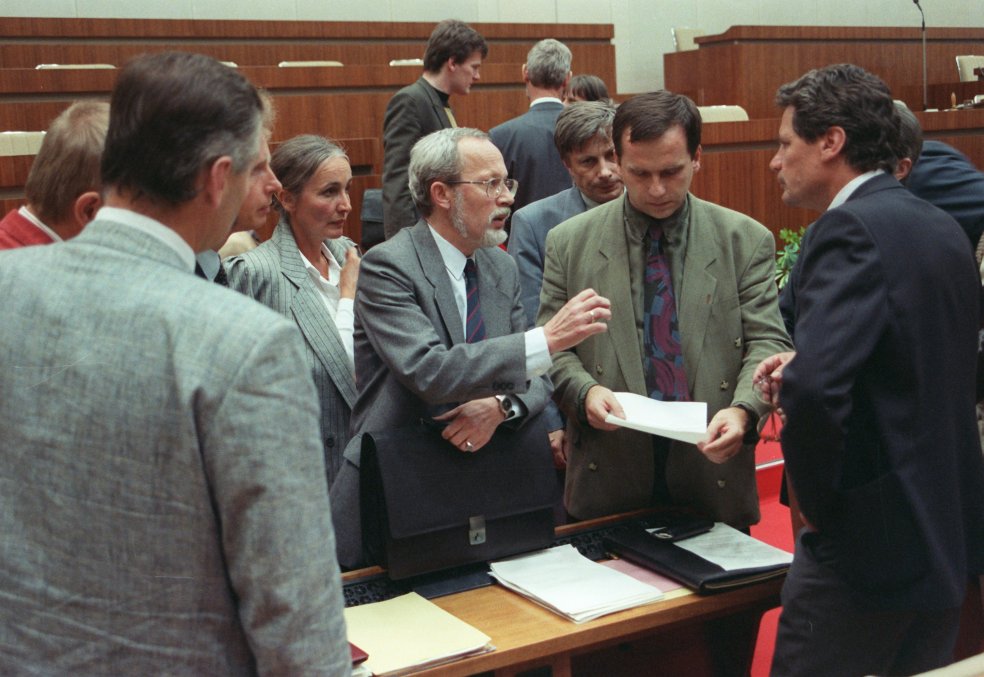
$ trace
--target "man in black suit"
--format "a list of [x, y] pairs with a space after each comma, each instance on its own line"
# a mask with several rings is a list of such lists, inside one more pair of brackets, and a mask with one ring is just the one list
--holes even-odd
[[837, 65], [813, 71], [779, 89], [776, 102], [783, 108], [778, 151], [772, 162], [787, 204], [823, 212], [813, 226], [796, 285], [796, 352], [774, 356], [761, 365], [755, 375], [766, 395], [777, 399], [787, 419], [781, 437], [787, 471], [807, 527], [799, 533], [794, 560], [784, 588], [772, 675], [912, 674], [950, 663], [968, 576], [984, 569], [984, 474], [974, 412], [976, 363], [981, 291], [976, 266], [953, 218], [909, 193], [891, 174], [897, 161], [899, 118], [884, 82], [854, 65]]
[[387, 240], [403, 228], [414, 225], [419, 217], [411, 197], [408, 182], [408, 169], [411, 149], [418, 140], [434, 131], [457, 126], [449, 104], [450, 95], [467, 95], [472, 85], [479, 80], [482, 61], [488, 55], [488, 46], [483, 37], [464, 22], [448, 19], [437, 24], [428, 41], [424, 57], [424, 73], [417, 81], [398, 91], [389, 102], [385, 114], [383, 126], [384, 165], [383, 172], [383, 227]]
[[572, 53], [564, 44], [554, 39], [545, 39], [536, 43], [528, 54], [526, 63], [521, 67], [527, 95], [531, 102], [528, 111], [491, 129], [489, 135], [502, 154], [510, 177], [516, 179], [519, 183], [513, 207], [514, 212], [533, 202], [553, 195], [571, 187], [572, 180], [554, 143], [554, 133], [557, 119], [564, 107], [562, 100], [571, 76]]

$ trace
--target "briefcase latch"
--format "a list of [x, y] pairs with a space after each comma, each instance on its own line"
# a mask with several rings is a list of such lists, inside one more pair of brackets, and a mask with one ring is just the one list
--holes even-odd
[[479, 545], [484, 544], [486, 540], [485, 521], [484, 516], [481, 515], [477, 516], [473, 516], [469, 518], [469, 543], [472, 545]]

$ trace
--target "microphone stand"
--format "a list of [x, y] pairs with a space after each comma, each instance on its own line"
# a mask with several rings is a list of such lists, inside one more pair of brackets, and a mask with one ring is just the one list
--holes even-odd
[[923, 111], [928, 110], [928, 88], [927, 65], [926, 42], [926, 31], [925, 14], [918, 0], [912, 0], [919, 10], [921, 15], [922, 54], [922, 69], [923, 91]]

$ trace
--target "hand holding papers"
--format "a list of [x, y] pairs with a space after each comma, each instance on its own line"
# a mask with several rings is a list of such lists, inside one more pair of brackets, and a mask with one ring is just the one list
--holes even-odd
[[705, 438], [707, 427], [707, 404], [700, 402], [663, 402], [629, 392], [619, 392], [614, 395], [625, 412], [626, 418], [622, 419], [609, 414], [605, 422], [644, 432], [694, 444]]
[[555, 547], [491, 564], [491, 573], [502, 585], [577, 623], [588, 621], [610, 613], [660, 600], [664, 595], [658, 588], [638, 581], [624, 574], [591, 561], [580, 554], [572, 545]]

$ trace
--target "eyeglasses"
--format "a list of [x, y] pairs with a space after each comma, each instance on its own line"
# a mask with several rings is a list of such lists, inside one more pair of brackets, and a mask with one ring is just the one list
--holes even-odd
[[515, 196], [518, 189], [518, 181], [510, 178], [503, 179], [497, 178], [493, 178], [485, 181], [470, 181], [462, 180], [450, 181], [444, 182], [450, 185], [461, 184], [471, 184], [484, 186], [488, 197], [494, 199], [500, 197], [504, 189], [508, 190], [511, 196]]

